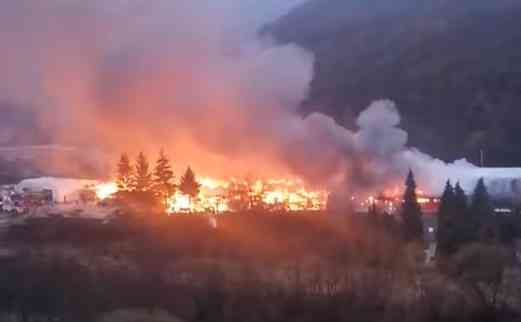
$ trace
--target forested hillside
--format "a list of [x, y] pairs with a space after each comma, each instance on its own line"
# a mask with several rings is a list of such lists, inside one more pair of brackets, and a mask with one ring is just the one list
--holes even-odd
[[521, 0], [484, 1], [384, 0], [363, 1], [359, 0], [310, 0], [263, 31], [273, 33], [280, 42], [295, 42], [311, 50], [316, 54], [315, 76], [309, 98], [302, 106], [303, 112], [321, 111], [333, 116], [342, 124], [353, 126], [354, 117], [374, 99], [389, 98], [395, 100], [404, 116], [403, 124], [410, 134], [410, 145], [447, 160], [466, 157], [477, 163], [480, 149], [485, 149], [488, 166], [521, 166], [521, 147], [519, 131], [521, 125]]

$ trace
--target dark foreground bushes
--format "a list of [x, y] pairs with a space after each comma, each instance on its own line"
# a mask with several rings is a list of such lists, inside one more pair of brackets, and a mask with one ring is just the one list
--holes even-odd
[[268, 322], [403, 321], [419, 322], [440, 321], [518, 321], [520, 274], [512, 259], [510, 251], [499, 246], [477, 244], [463, 250], [439, 269], [423, 265], [423, 245], [406, 244], [395, 238], [388, 225], [370, 223], [364, 218], [352, 217], [334, 220], [322, 215], [243, 214], [220, 217], [217, 221], [217, 229], [212, 228], [207, 217], [186, 216], [150, 219], [135, 216], [122, 218], [109, 222], [58, 219], [34, 221], [10, 231], [8, 243], [13, 249], [13, 256], [4, 258], [0, 264], [0, 308], [6, 321], [148, 321]]

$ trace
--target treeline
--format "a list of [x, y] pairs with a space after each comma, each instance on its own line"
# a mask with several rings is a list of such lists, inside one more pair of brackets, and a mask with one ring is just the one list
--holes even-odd
[[[442, 256], [449, 256], [455, 254], [462, 246], [474, 243], [500, 244], [512, 246], [516, 239], [521, 238], [521, 218], [514, 208], [513, 200], [510, 204], [510, 208], [506, 214], [499, 214], [494, 211], [494, 202], [489, 194], [483, 178], [481, 178], [469, 198], [458, 182], [453, 186], [451, 182], [447, 181], [436, 216], [438, 224], [436, 235], [438, 254]], [[405, 190], [402, 204], [399, 210], [400, 224], [400, 234], [405, 242], [423, 242], [426, 230], [423, 224], [423, 216], [416, 192], [416, 183], [412, 171], [408, 174], [405, 184]], [[379, 213], [374, 205], [369, 212], [369, 217], [376, 217], [384, 215]]]
[[162, 149], [152, 170], [148, 160], [144, 153], [139, 153], [134, 163], [132, 163], [127, 153], [122, 154], [118, 163], [116, 181], [119, 190], [117, 196], [132, 204], [132, 201], [140, 201], [143, 203], [151, 205], [158, 201], [164, 206], [167, 206], [168, 199], [178, 191], [192, 198], [196, 198], [200, 191], [200, 185], [197, 181], [196, 176], [192, 169], [188, 167], [177, 183], [170, 161]]
[[519, 215], [513, 209], [511, 213], [503, 214], [499, 214], [494, 212], [493, 202], [487, 190], [484, 180], [480, 178], [469, 200], [465, 192], [458, 183], [454, 186], [448, 181], [441, 199], [438, 215], [438, 229], [437, 233], [438, 249], [441, 256], [448, 256], [454, 254], [465, 244], [479, 242], [489, 244], [497, 244], [512, 245], [516, 239], [521, 238], [521, 220]]

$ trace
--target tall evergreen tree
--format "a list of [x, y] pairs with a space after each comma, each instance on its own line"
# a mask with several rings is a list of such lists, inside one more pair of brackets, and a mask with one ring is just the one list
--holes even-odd
[[491, 225], [492, 206], [489, 194], [483, 178], [480, 178], [476, 186], [472, 197], [472, 201], [470, 209], [470, 223], [473, 228], [475, 235], [476, 239], [484, 238], [488, 239], [493, 237], [491, 236], [484, 236], [490, 234]]
[[142, 192], [151, 190], [153, 185], [152, 175], [149, 168], [149, 162], [142, 151], [138, 156], [136, 162], [134, 180], [134, 190], [138, 192]]
[[192, 199], [197, 197], [200, 191], [200, 184], [197, 182], [195, 174], [189, 166], [181, 178], [179, 189], [182, 193], [190, 197], [190, 202], [192, 202]]
[[480, 178], [477, 183], [472, 198], [471, 210], [473, 211], [474, 215], [483, 217], [488, 216], [492, 213], [492, 209], [490, 197], [486, 186], [483, 178]]
[[463, 244], [472, 240], [474, 234], [472, 226], [469, 221], [468, 210], [468, 200], [467, 196], [465, 192], [462, 188], [459, 182], [455, 185], [454, 192], [453, 220], [454, 228], [454, 234], [453, 239], [456, 243], [456, 247], [459, 247]]
[[117, 177], [116, 181], [119, 191], [129, 191], [133, 188], [133, 184], [134, 170], [130, 162], [130, 160], [127, 154], [123, 153], [121, 156], [117, 166]]
[[154, 189], [157, 196], [162, 200], [165, 205], [168, 201], [168, 198], [175, 193], [174, 174], [170, 162], [165, 153], [163, 149], [161, 149], [154, 170]]
[[440, 253], [444, 254], [448, 254], [452, 252], [455, 245], [453, 238], [455, 226], [454, 225], [455, 196], [455, 192], [450, 180], [448, 180], [445, 187], [443, 194], [440, 201], [440, 205], [437, 216], [438, 220], [437, 236], [438, 249]]
[[454, 206], [456, 211], [461, 212], [461, 217], [464, 217], [464, 213], [467, 211], [468, 205], [468, 200], [467, 196], [465, 192], [462, 188], [459, 182], [457, 182], [454, 189]]
[[414, 241], [423, 241], [423, 225], [421, 209], [417, 199], [416, 188], [416, 184], [412, 170], [410, 170], [407, 178], [403, 204], [401, 212], [403, 234], [405, 240], [409, 242]]

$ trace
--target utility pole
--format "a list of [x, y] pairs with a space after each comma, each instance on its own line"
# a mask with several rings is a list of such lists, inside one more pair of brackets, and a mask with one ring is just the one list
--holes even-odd
[[480, 165], [483, 169], [485, 162], [485, 154], [483, 149], [481, 149], [480, 152]]

